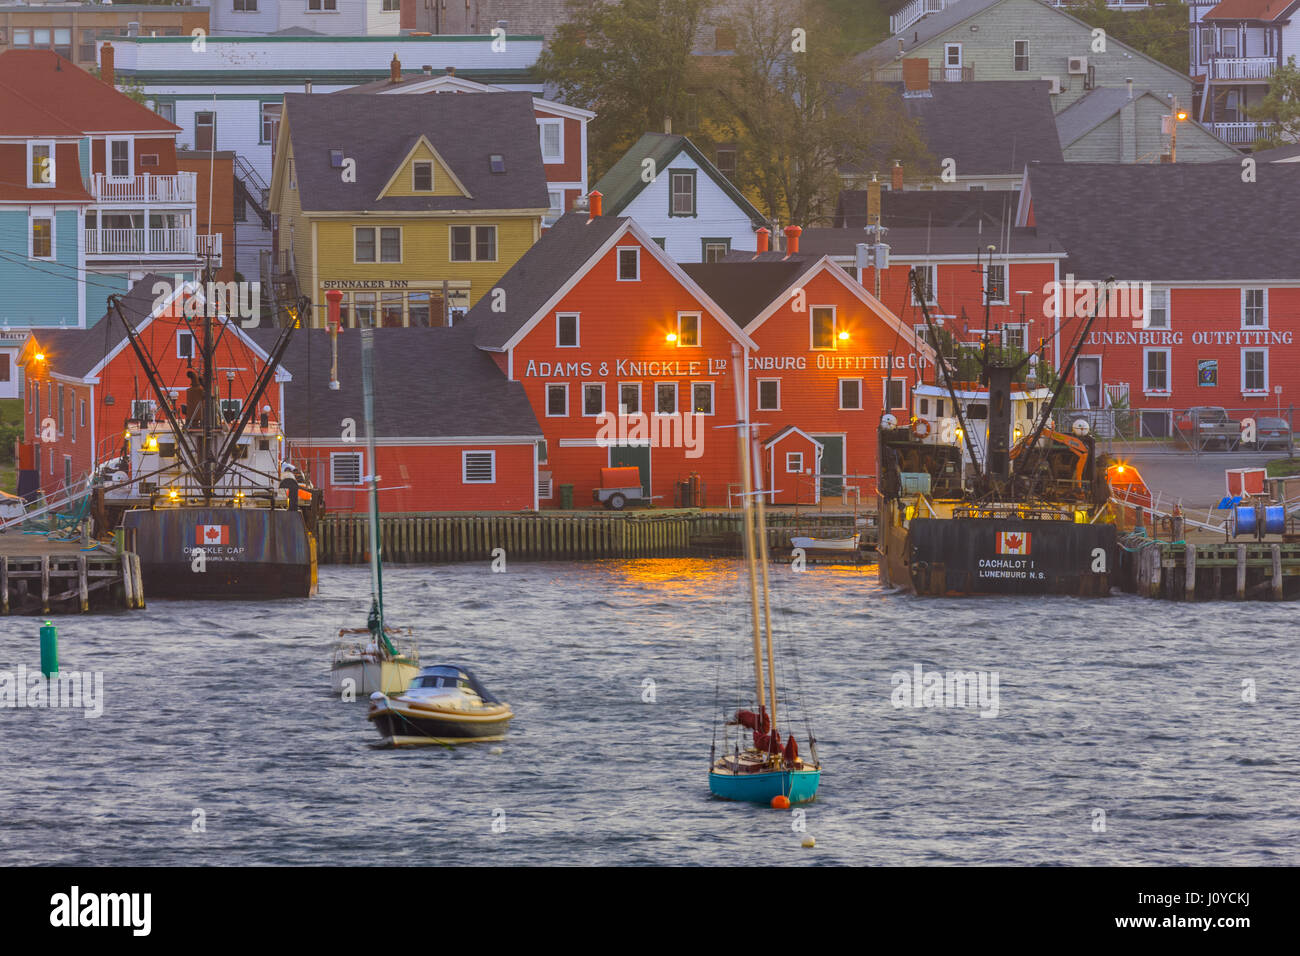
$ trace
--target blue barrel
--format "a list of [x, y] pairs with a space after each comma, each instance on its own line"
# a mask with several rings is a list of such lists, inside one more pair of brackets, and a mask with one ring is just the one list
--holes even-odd
[[41, 671], [46, 678], [59, 672], [58, 656], [57, 629], [50, 621], [46, 621], [40, 630]]
[[1254, 535], [1256, 528], [1256, 513], [1253, 505], [1237, 505], [1234, 510], [1235, 536]]
[[1283, 534], [1285, 530], [1286, 519], [1284, 505], [1270, 505], [1265, 508], [1265, 534]]

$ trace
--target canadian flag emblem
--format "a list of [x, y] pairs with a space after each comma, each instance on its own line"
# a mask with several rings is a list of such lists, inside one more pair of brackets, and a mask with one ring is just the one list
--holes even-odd
[[229, 537], [228, 526], [222, 525], [201, 525], [196, 527], [196, 544], [212, 546], [225, 544], [229, 543]]
[[997, 532], [997, 554], [1017, 554], [1026, 555], [1030, 553], [1030, 540], [1031, 536], [1029, 532]]

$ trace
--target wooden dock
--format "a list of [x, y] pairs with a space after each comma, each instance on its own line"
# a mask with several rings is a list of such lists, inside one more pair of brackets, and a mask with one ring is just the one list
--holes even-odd
[[1300, 600], [1300, 542], [1290, 541], [1211, 542], [1181, 542], [1173, 543], [1153, 541], [1135, 548], [1130, 542], [1122, 556], [1122, 579], [1127, 583], [1125, 589], [1146, 597], [1190, 601], [1234, 600]]
[[130, 552], [115, 554], [102, 550], [83, 551], [78, 543], [50, 541], [43, 536], [10, 532], [0, 536], [0, 614], [92, 613], [125, 608], [144, 608], [145, 601], [138, 555]]
[[[562, 511], [516, 514], [393, 514], [380, 517], [381, 546], [386, 560], [398, 563], [435, 563], [491, 560], [499, 547], [509, 560], [584, 560], [610, 558], [716, 556], [740, 554], [741, 512], [704, 512], [688, 509], [645, 511]], [[875, 542], [874, 514], [865, 517], [869, 524], [857, 526], [853, 514], [794, 514], [777, 512], [768, 514], [768, 541], [774, 557], [788, 559], [790, 534], [831, 535], [861, 531], [868, 555]], [[368, 519], [364, 514], [329, 514], [318, 520], [317, 534], [320, 563], [356, 564], [368, 561], [369, 536]], [[843, 559], [851, 563], [855, 557], [849, 553]]]

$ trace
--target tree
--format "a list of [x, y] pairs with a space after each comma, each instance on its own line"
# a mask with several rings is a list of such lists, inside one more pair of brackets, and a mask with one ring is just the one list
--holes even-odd
[[[145, 106], [149, 106], [149, 99], [141, 83], [133, 77], [115, 77], [115, 89], [135, 102]], [[102, 74], [98, 65], [90, 68], [88, 72], [97, 79], [102, 80]]]
[[589, 152], [594, 169], [605, 170], [645, 132], [663, 130], [667, 121], [681, 123], [691, 109], [690, 87], [698, 65], [692, 55], [695, 39], [714, 0], [569, 0], [569, 21], [559, 27], [537, 66], [543, 78], [556, 87], [563, 102], [596, 111], [598, 118], [590, 128]]
[[1254, 149], [1265, 149], [1300, 142], [1300, 73], [1295, 56], [1290, 56], [1284, 66], [1277, 69], [1270, 80], [1267, 94], [1256, 106], [1247, 108], [1247, 113], [1251, 119], [1269, 123], [1268, 132], [1257, 138]]
[[736, 37], [735, 54], [712, 63], [714, 101], [706, 109], [735, 132], [744, 165], [740, 184], [769, 215], [803, 226], [829, 219], [840, 184], [839, 171], [847, 167], [887, 170], [894, 158], [923, 173], [936, 169], [915, 124], [906, 114], [895, 88], [871, 82], [838, 40], [837, 26], [820, 2], [809, 0], [778, 4], [757, 0], [733, 0], [718, 24]]
[[1107, 8], [1105, 0], [1088, 0], [1071, 6], [1065, 11], [1093, 26], [1103, 28], [1108, 36], [1121, 41], [1183, 74], [1189, 71], [1188, 6], [1180, 0], [1169, 0], [1141, 10], [1124, 10]]

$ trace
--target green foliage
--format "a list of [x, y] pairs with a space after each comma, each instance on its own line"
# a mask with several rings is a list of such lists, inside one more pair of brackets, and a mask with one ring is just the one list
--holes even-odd
[[24, 427], [23, 399], [0, 400], [0, 463], [14, 463], [15, 443], [22, 440]]
[[1289, 56], [1285, 65], [1277, 69], [1270, 79], [1267, 95], [1255, 106], [1247, 109], [1248, 116], [1252, 119], [1273, 124], [1268, 134], [1256, 141], [1255, 149], [1263, 149], [1295, 143], [1300, 137], [1300, 73], [1295, 56]]
[[[132, 100], [142, 105], [148, 106], [148, 98], [141, 84], [135, 78], [115, 76], [115, 89]], [[97, 79], [103, 79], [99, 66], [90, 67], [88, 72]]]
[[1066, 12], [1093, 26], [1103, 28], [1108, 36], [1117, 39], [1184, 74], [1189, 70], [1188, 6], [1180, 0], [1167, 0], [1143, 10], [1126, 11], [1106, 8], [1105, 0], [1085, 0], [1085, 2], [1070, 6]]

